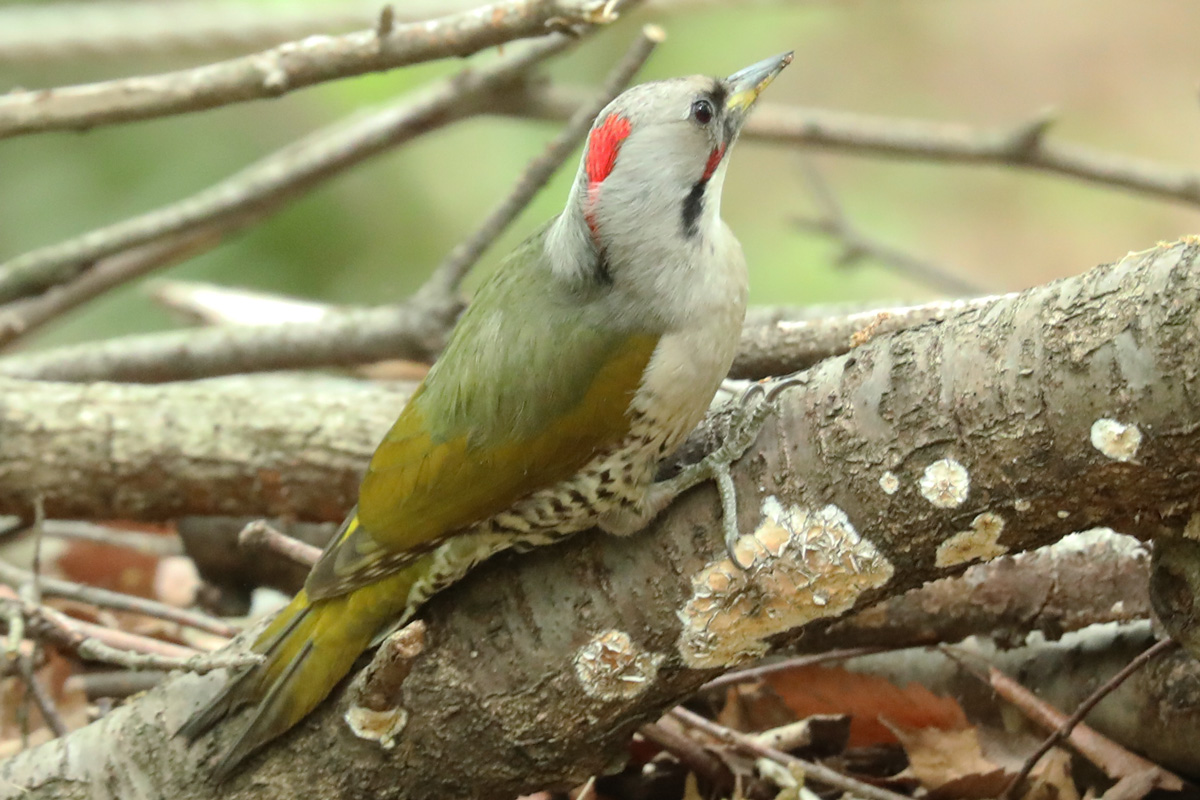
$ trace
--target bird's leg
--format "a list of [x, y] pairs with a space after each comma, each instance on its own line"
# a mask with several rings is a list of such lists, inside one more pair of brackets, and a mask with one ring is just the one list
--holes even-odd
[[737, 521], [737, 496], [730, 468], [753, 444], [770, 414], [775, 410], [775, 400], [783, 390], [799, 384], [803, 380], [798, 375], [753, 382], [735, 399], [728, 431], [721, 445], [698, 462], [686, 466], [675, 476], [651, 485], [638, 511], [604, 519], [600, 526], [611, 533], [624, 534], [641, 529], [683, 493], [701, 483], [711, 479], [716, 483], [720, 497], [726, 550], [734, 564], [745, 569], [735, 553], [735, 547], [740, 537]]

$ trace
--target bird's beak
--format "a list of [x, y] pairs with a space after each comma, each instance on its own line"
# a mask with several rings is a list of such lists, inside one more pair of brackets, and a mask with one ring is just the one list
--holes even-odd
[[739, 116], [744, 116], [752, 106], [762, 91], [793, 60], [793, 52], [789, 51], [766, 59], [744, 68], [725, 79], [725, 83], [728, 90], [726, 105], [727, 111]]

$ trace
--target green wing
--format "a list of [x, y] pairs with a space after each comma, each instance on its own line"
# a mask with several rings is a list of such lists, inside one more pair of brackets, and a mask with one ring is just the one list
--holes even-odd
[[539, 235], [515, 253], [483, 289], [460, 321], [448, 347], [374, 454], [362, 485], [357, 510], [311, 572], [305, 588], [312, 600], [339, 595], [379, 579], [403, 565], [396, 554], [421, 552], [437, 540], [501, 512], [528, 493], [570, 477], [603, 450], [622, 440], [630, 428], [628, 409], [659, 339], [657, 335], [616, 333], [576, 298], [557, 296], [543, 263]]

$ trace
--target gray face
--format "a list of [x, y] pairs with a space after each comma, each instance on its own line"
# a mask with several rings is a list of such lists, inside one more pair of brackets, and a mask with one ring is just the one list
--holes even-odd
[[740, 127], [740, 116], [727, 111], [728, 90], [722, 80], [705, 76], [690, 76], [645, 84], [631, 88], [615, 100], [601, 117], [601, 122], [608, 114], [616, 113], [628, 118], [631, 124], [629, 143], [649, 132], [658, 141], [659, 136], [670, 137], [673, 141], [666, 154], [679, 159], [691, 160], [693, 167], [701, 174], [713, 149], [728, 148]]
[[581, 167], [566, 207], [547, 242], [559, 271], [594, 285], [611, 286], [640, 268], [650, 281], [658, 272], [646, 268], [671, 262], [689, 263], [701, 252], [711, 256], [726, 245], [717, 239], [732, 238], [719, 218], [721, 188], [729, 155], [746, 115], [763, 88], [792, 60], [790, 52], [756, 63], [724, 79], [696, 76], [647, 83], [627, 90], [600, 113], [589, 134]]
[[710, 190], [719, 191], [712, 179], [726, 157], [740, 127], [742, 115], [728, 107], [729, 90], [724, 81], [703, 75], [642, 84], [623, 93], [600, 114], [590, 136], [585, 168], [588, 191], [585, 200], [585, 216], [598, 242], [610, 232], [606, 228], [618, 211], [612, 206], [618, 202], [624, 210], [634, 206], [641, 223], [661, 235], [692, 239], [700, 233], [700, 222]]

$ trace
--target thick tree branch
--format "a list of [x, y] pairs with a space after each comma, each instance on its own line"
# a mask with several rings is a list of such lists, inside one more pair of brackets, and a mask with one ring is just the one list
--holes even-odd
[[[1011, 300], [1016, 294], [953, 300], [941, 300], [922, 305], [866, 310], [831, 316], [813, 317], [790, 308], [772, 309], [768, 308], [750, 309], [730, 377], [755, 380], [774, 375], [783, 375], [813, 366], [823, 359], [847, 353], [852, 349], [874, 339], [931, 322], [943, 320], [968, 310], [982, 310], [1000, 301]], [[0, 374], [5, 374], [5, 361], [0, 359]]]
[[798, 647], [815, 655], [833, 647], [903, 647], [958, 642], [971, 635], [987, 636], [1004, 645], [1019, 645], [1035, 629], [1050, 639], [1096, 624], [1146, 619], [1150, 616], [1148, 551], [1133, 540], [1110, 532], [1076, 533], [1045, 548], [972, 566], [961, 575], [938, 580], [867, 609], [823, 630], [806, 634]]
[[182, 71], [61, 88], [14, 91], [0, 97], [0, 138], [27, 133], [54, 130], [82, 130], [104, 125], [197, 111], [231, 103], [276, 97], [314, 84], [449, 57], [461, 57], [520, 38], [534, 37], [577, 25], [607, 24], [616, 18], [610, 0], [501, 0], [487, 5], [432, 20], [395, 25], [387, 32], [374, 28], [337, 36], [311, 36], [254, 54]]
[[48, 516], [65, 518], [120, 519], [165, 519], [197, 513], [285, 516], [319, 520], [340, 520], [354, 500], [361, 471], [375, 446], [407, 400], [408, 388], [323, 378], [293, 379], [278, 377], [263, 382], [237, 378], [153, 387], [101, 383], [89, 385], [4, 381], [0, 391], [0, 512], [29, 516], [33, 498], [42, 495]]
[[[586, 533], [554, 547], [496, 557], [427, 605], [428, 644], [394, 701], [407, 712], [407, 724], [391, 751], [354, 739], [340, 719], [346, 699], [327, 703], [222, 788], [226, 797], [253, 797], [266, 781], [279, 792], [350, 798], [497, 796], [578, 782], [620, 758], [627, 735], [742, 657], [783, 645], [847, 612], [997, 554], [1040, 546], [1075, 530], [1106, 525], [1146, 538], [1181, 529], [1200, 506], [1200, 474], [1190, 467], [1200, 446], [1199, 245], [1190, 241], [1154, 250], [918, 329], [870, 342], [849, 355], [825, 361], [780, 396], [778, 411], [735, 471], [744, 551], [755, 563], [744, 573], [725, 557], [712, 487], [703, 487], [678, 500], [647, 532], [626, 539]], [[168, 736], [219, 681], [189, 676], [176, 679], [66, 739], [20, 755], [0, 768], [3, 781], [45, 797], [72, 796], [73, 786], [101, 787], [113, 797], [140, 791], [187, 799], [212, 795], [200, 777], [222, 743], [205, 739], [191, 747]], [[596, 640], [627, 650], [609, 660], [611, 675], [584, 658]], [[33, 426], [25, 408], [16, 413], [5, 391], [4, 425]], [[276, 406], [241, 408], [241, 416], [281, 414]], [[186, 486], [172, 481], [170, 463], [162, 491], [176, 493]], [[41, 474], [38, 487], [48, 489], [62, 474]], [[324, 474], [331, 483], [343, 478], [335, 465]], [[175, 505], [212, 506], [193, 497]]]
[[[862, 114], [765, 102], [759, 105], [747, 122], [742, 134], [751, 139], [793, 145], [814, 146], [853, 154], [938, 162], [1011, 166], [1073, 178], [1108, 188], [1127, 190], [1156, 199], [1200, 206], [1200, 171], [1055, 140], [1046, 135], [1054, 118], [1042, 115], [1008, 128], [986, 129], [960, 124]], [[547, 119], [565, 119], [582, 100], [578, 90], [560, 87], [520, 87], [497, 99], [496, 112]]]

